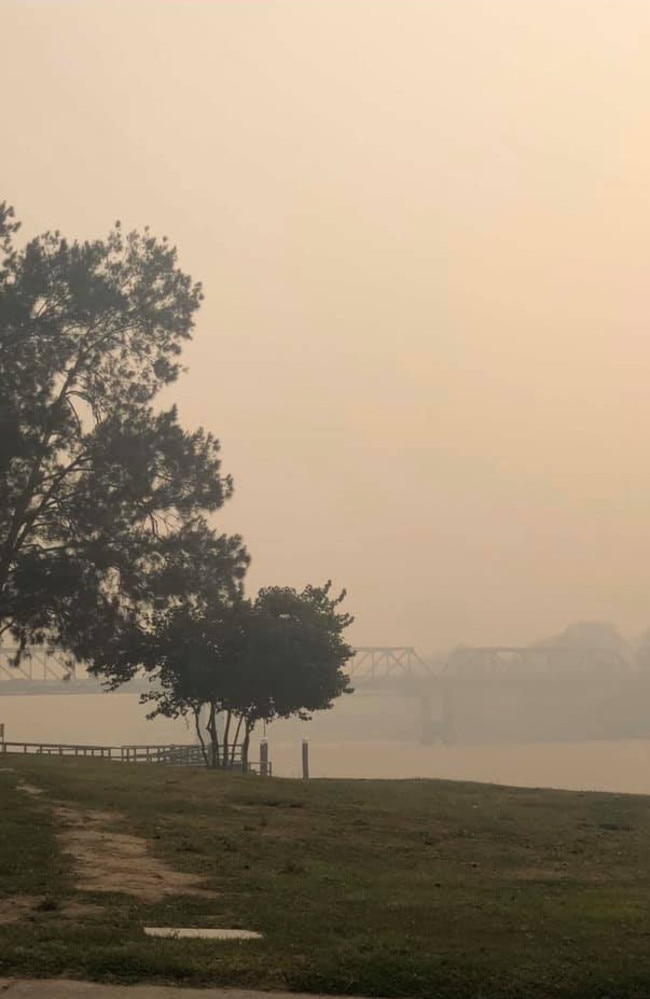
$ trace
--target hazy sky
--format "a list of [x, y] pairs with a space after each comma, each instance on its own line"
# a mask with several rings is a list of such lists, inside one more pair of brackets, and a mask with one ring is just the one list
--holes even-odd
[[178, 244], [183, 266], [205, 283], [206, 299], [187, 361], [191, 370], [174, 389], [185, 424], [208, 426], [222, 439], [224, 466], [236, 479], [237, 495], [218, 519], [224, 530], [243, 532], [254, 558], [250, 584], [321, 582], [329, 577], [348, 588], [358, 644], [415, 644], [424, 650], [457, 642], [517, 644], [560, 629], [570, 620], [603, 617], [633, 632], [650, 623], [650, 2], [643, 0], [0, 0], [3, 94], [0, 196], [12, 201], [30, 233], [57, 226], [69, 236], [101, 236], [116, 217], [129, 227], [149, 224]]

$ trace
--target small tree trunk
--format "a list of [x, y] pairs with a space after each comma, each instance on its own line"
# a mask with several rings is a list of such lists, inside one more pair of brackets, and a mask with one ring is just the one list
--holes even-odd
[[245, 774], [248, 770], [248, 757], [249, 753], [250, 737], [254, 728], [255, 722], [246, 717], [245, 722], [245, 734], [242, 746], [242, 769]]
[[232, 717], [232, 712], [230, 708], [226, 714], [226, 718], [224, 728], [224, 737], [222, 751], [222, 756], [223, 758], [222, 763], [223, 769], [228, 769], [230, 760], [230, 743], [229, 739]]
[[210, 703], [209, 708], [209, 718], [206, 728], [210, 735], [211, 747], [211, 768], [218, 768], [220, 761], [218, 734], [216, 722], [216, 709], [214, 703]]
[[239, 739], [241, 727], [242, 725], [243, 717], [241, 714], [238, 719], [238, 722], [234, 738], [231, 747], [231, 757], [230, 755], [231, 767], [234, 763], [236, 750]]
[[206, 768], [210, 768], [210, 764], [207, 749], [200, 725], [200, 705], [198, 708], [194, 708], [193, 711], [196, 733], [201, 747], [201, 752]]

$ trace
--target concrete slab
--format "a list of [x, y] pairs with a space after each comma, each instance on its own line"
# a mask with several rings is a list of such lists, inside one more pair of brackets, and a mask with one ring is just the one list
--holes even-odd
[[254, 931], [239, 929], [233, 929], [192, 927], [188, 928], [174, 927], [144, 927], [145, 935], [155, 937], [177, 939], [208, 939], [225, 941], [226, 940], [247, 940], [262, 939], [262, 934]]
[[226, 988], [187, 988], [151, 985], [120, 986], [59, 979], [0, 979], [0, 999], [352, 999], [352, 997], [321, 996], [281, 992], [264, 992]]

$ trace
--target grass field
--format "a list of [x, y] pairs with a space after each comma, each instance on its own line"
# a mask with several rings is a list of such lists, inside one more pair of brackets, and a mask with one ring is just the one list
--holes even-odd
[[[382, 996], [440, 997], [444, 999], [644, 999], [650, 995], [650, 798], [512, 789], [473, 784], [426, 781], [311, 781], [265, 780], [151, 766], [6, 756], [2, 761], [16, 771], [0, 771], [0, 975], [66, 975], [116, 981], [154, 980], [198, 984], [223, 984]], [[76, 890], [74, 861], [58, 840], [55, 802], [64, 802], [88, 816], [91, 810], [114, 813], [105, 847], [110, 852], [110, 830], [146, 837], [150, 852], [176, 870], [197, 873], [217, 895], [176, 895], [149, 902], [118, 892]], [[243, 927], [263, 932], [264, 940], [245, 943], [161, 940], [144, 937], [142, 925]], [[24, 780], [44, 790], [38, 797], [17, 788]]]

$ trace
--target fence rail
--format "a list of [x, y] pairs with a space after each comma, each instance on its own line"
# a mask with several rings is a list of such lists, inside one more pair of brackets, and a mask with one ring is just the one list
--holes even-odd
[[0, 744], [0, 753], [19, 753], [29, 755], [87, 756], [114, 759], [119, 759], [120, 747], [64, 744], [15, 742], [3, 740]]
[[[40, 755], [100, 758], [118, 762], [137, 764], [145, 763], [178, 766], [202, 767], [206, 764], [200, 746], [192, 744], [188, 745], [140, 745], [102, 746], [79, 744], [62, 744], [39, 742], [34, 743], [5, 741], [0, 738], [0, 754]], [[270, 761], [250, 761], [244, 766], [239, 749], [227, 769], [258, 774], [265, 776], [272, 776], [272, 767]]]

